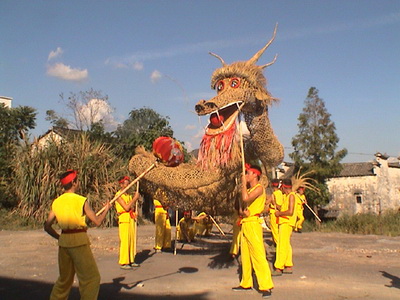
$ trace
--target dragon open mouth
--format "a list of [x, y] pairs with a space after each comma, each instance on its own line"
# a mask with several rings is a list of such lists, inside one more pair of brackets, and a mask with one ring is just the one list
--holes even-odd
[[216, 135], [221, 133], [231, 128], [231, 127], [235, 122], [236, 118], [239, 113], [239, 108], [243, 102], [241, 101], [237, 101], [219, 109], [211, 113], [210, 114], [210, 122], [206, 129], [206, 135]]

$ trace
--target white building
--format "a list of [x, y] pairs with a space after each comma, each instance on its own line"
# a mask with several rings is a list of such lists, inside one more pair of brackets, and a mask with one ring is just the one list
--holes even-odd
[[[328, 218], [335, 218], [343, 214], [353, 215], [359, 213], [369, 213], [380, 214], [385, 211], [391, 209], [400, 209], [400, 162], [398, 158], [389, 157], [380, 153], [375, 153], [375, 160], [370, 162], [350, 163], [342, 163], [343, 168], [339, 175], [326, 180], [330, 196], [330, 201], [321, 211], [321, 216]], [[276, 178], [289, 178], [293, 175], [294, 167], [294, 163], [283, 163], [280, 167], [275, 169], [276, 174]]]
[[0, 103], [4, 103], [6, 107], [11, 108], [13, 98], [4, 96], [0, 96]]
[[336, 210], [340, 214], [345, 213], [350, 215], [360, 213], [372, 213], [379, 214], [389, 209], [400, 209], [400, 164], [399, 160], [377, 153], [373, 162], [357, 163], [343, 163], [343, 169], [339, 175], [327, 180], [327, 184], [331, 198], [327, 208], [329, 210]]

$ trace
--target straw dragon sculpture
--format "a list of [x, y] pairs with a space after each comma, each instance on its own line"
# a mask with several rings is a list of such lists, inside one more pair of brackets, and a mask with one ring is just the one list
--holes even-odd
[[[278, 165], [283, 159], [283, 148], [273, 132], [268, 116], [268, 108], [275, 100], [266, 89], [266, 79], [262, 71], [275, 62], [276, 56], [271, 63], [259, 66], [256, 63], [275, 38], [277, 28], [276, 26], [273, 35], [269, 42], [248, 61], [242, 61], [226, 64], [222, 58], [215, 54], [209, 53], [221, 61], [222, 66], [214, 71], [211, 78], [211, 88], [217, 90], [217, 95], [209, 100], [200, 100], [194, 108], [199, 116], [210, 115], [210, 123], [207, 127], [201, 143], [197, 161], [182, 164], [173, 168], [169, 168], [161, 164], [145, 175], [141, 181], [141, 189], [153, 196], [159, 187], [168, 198], [171, 206], [187, 209], [207, 210], [214, 213], [220, 213], [231, 209], [236, 187], [240, 184], [240, 176], [242, 168], [239, 128], [236, 118], [243, 116], [251, 136], [244, 141], [245, 156], [247, 160], [259, 159], [266, 169]], [[155, 157], [142, 149], [137, 151], [130, 161], [129, 166], [130, 172], [136, 175], [140, 174], [155, 161]]]

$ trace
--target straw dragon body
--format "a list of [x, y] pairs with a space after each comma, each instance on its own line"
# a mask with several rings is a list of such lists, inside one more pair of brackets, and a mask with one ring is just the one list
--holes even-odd
[[[266, 89], [266, 80], [262, 70], [274, 63], [276, 58], [271, 62], [262, 66], [255, 65], [258, 60], [275, 38], [276, 28], [270, 41], [248, 61], [227, 64], [216, 54], [210, 53], [221, 61], [222, 67], [215, 70], [211, 79], [211, 87], [217, 91], [217, 95], [208, 101], [200, 100], [194, 108], [199, 116], [210, 115], [210, 121], [202, 140], [197, 161], [182, 164], [174, 168], [170, 168], [160, 165], [143, 177], [141, 187], [147, 192], [153, 195], [158, 188], [165, 192], [171, 204], [177, 207], [220, 212], [232, 207], [231, 199], [235, 196], [235, 188], [240, 184], [241, 164], [240, 137], [238, 133], [240, 129], [236, 122], [237, 118], [243, 115], [250, 135], [244, 142], [246, 160], [259, 159], [266, 169], [277, 165], [283, 160], [283, 148], [273, 132], [268, 116], [268, 108], [275, 100]], [[128, 169], [137, 176], [156, 160], [152, 154], [141, 151], [132, 157]]]

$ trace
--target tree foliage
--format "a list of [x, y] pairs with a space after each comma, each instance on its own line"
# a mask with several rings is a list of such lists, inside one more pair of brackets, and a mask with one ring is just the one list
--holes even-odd
[[113, 121], [112, 114], [114, 110], [110, 105], [108, 101], [108, 96], [99, 91], [92, 89], [85, 91], [81, 91], [77, 94], [71, 92], [67, 98], [62, 94], [60, 94], [61, 99], [65, 104], [70, 114], [69, 118], [60, 117], [56, 114], [52, 115], [53, 111], [46, 111], [49, 120], [55, 122], [62, 122], [66, 121], [75, 129], [86, 131], [90, 130], [93, 125], [101, 121], [104, 126], [112, 125]]
[[22, 140], [26, 141], [27, 137], [26, 135], [29, 130], [35, 128], [36, 124], [36, 116], [37, 114], [34, 108], [26, 106], [21, 106], [14, 108], [7, 108], [4, 104], [0, 104], [0, 206], [8, 207], [13, 205], [14, 201], [13, 202], [14, 197], [9, 192], [7, 187], [12, 179], [13, 175], [12, 169], [10, 163], [11, 158], [15, 157], [17, 148], [19, 144]]
[[312, 86], [308, 92], [304, 107], [298, 118], [298, 124], [299, 132], [292, 140], [292, 145], [295, 151], [289, 154], [290, 158], [294, 161], [297, 170], [301, 167], [304, 171], [311, 170], [315, 171], [313, 176], [319, 183], [324, 197], [317, 202], [323, 203], [328, 201], [326, 192], [325, 179], [338, 174], [341, 170], [341, 166], [340, 162], [347, 154], [347, 149], [337, 150], [339, 139], [335, 131], [336, 129], [334, 122], [330, 118], [331, 116], [326, 109], [324, 101], [318, 95], [319, 90]]
[[[63, 192], [59, 180], [59, 175], [69, 169], [74, 169], [78, 171], [79, 187], [79, 194], [86, 196], [94, 210], [99, 210], [107, 200], [111, 200], [118, 189], [117, 179], [121, 176], [128, 174], [127, 165], [124, 161], [114, 155], [109, 147], [100, 142], [91, 141], [85, 132], [70, 140], [61, 142], [51, 142], [41, 149], [34, 148], [29, 144], [19, 147], [17, 154], [11, 161], [14, 172], [13, 180], [8, 188], [14, 196], [18, 206], [18, 213], [25, 218], [33, 218], [40, 223], [44, 221], [51, 206], [51, 202]], [[112, 224], [113, 210], [107, 220]]]
[[145, 147], [149, 152], [152, 148], [152, 144], [155, 139], [160, 136], [166, 136], [173, 137], [173, 131], [169, 123], [169, 117], [164, 117], [162, 116], [152, 109], [144, 107], [145, 108], [135, 109], [129, 113], [129, 118], [123, 122], [123, 124], [118, 127], [114, 134], [117, 140], [118, 153], [125, 158], [130, 158], [133, 154], [136, 147], [140, 145]]
[[66, 119], [60, 116], [53, 110], [47, 110], [46, 112], [46, 116], [45, 120], [50, 122], [54, 127], [68, 128], [69, 126], [69, 121]]

